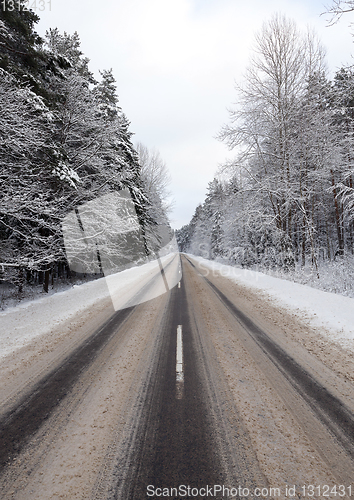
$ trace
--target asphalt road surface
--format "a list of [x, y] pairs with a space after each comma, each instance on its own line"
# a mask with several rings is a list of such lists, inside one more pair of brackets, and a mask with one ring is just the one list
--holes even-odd
[[323, 341], [320, 332], [312, 332], [284, 311], [277, 310], [265, 300], [216, 273], [212, 274], [190, 257], [182, 256], [183, 276], [177, 287], [149, 302], [115, 312], [109, 302], [101, 303], [66, 334], [54, 335], [22, 350], [0, 366], [1, 387], [0, 444], [0, 499], [46, 500], [54, 498], [86, 499], [205, 498], [349, 498], [354, 495], [354, 416], [353, 355]]

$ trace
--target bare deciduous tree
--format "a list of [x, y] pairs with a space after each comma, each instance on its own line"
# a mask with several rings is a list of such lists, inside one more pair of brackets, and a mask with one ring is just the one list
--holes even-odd
[[333, 0], [333, 2], [331, 6], [329, 6], [324, 14], [330, 14], [331, 16], [329, 20], [329, 25], [333, 25], [337, 23], [342, 16], [342, 15], [346, 13], [353, 12], [354, 10], [354, 0]]
[[[244, 197], [248, 201], [252, 199], [252, 213], [256, 214], [256, 219], [266, 221], [265, 226], [269, 227], [269, 215], [272, 215], [275, 228], [284, 234], [284, 240], [302, 247], [302, 260], [304, 264], [306, 247], [310, 247], [312, 261], [316, 267], [314, 236], [314, 206], [320, 202], [314, 193], [317, 187], [316, 183], [323, 173], [324, 161], [329, 166], [329, 151], [333, 151], [328, 123], [330, 119], [324, 105], [325, 72], [324, 51], [314, 32], [301, 33], [291, 20], [276, 14], [269, 22], [265, 23], [256, 37], [255, 52], [245, 76], [244, 85], [237, 85], [238, 97], [238, 107], [231, 111], [231, 124], [223, 128], [220, 136], [232, 149], [237, 147], [240, 152], [236, 165], [245, 171], [247, 190], [251, 189], [258, 196]], [[258, 200], [258, 210], [254, 203], [254, 199]]]
[[154, 149], [151, 150], [141, 143], [137, 143], [136, 148], [139, 157], [139, 161], [141, 168], [141, 176], [143, 180], [145, 188], [149, 197], [152, 199], [158, 199], [160, 204], [162, 205], [166, 214], [171, 210], [172, 206], [170, 200], [170, 196], [171, 194], [168, 188], [171, 181], [170, 175], [166, 165], [159, 152]]

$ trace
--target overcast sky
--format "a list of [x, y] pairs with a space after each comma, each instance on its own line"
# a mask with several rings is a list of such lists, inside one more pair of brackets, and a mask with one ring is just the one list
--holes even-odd
[[314, 27], [327, 51], [328, 66], [331, 76], [340, 65], [352, 63], [353, 44], [349, 23], [354, 20], [349, 13], [334, 27], [327, 27], [328, 16], [320, 15], [333, 0], [115, 0], [93, 1], [89, 0], [51, 0], [51, 11], [47, 2], [45, 11], [37, 12], [41, 19], [36, 31], [43, 36], [49, 27], [72, 34], [75, 30], [79, 33], [84, 54], [90, 59], [90, 69], [99, 77], [98, 70], [113, 68], [121, 107], [130, 121], [135, 142], [141, 142], [150, 148], [158, 149], [172, 176], [171, 189], [175, 203], [171, 217], [173, 227], [177, 228], [189, 222], [197, 205], [204, 200], [207, 186], [214, 176], [219, 164], [232, 155], [223, 144], [214, 139], [222, 125], [228, 121], [228, 109], [235, 101], [234, 83], [241, 80], [249, 59], [255, 32], [276, 12], [280, 12], [295, 20], [299, 28]]

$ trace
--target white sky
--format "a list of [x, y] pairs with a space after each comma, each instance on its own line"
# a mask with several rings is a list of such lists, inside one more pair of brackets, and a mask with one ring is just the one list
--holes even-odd
[[47, 0], [46, 9], [37, 13], [41, 19], [36, 31], [43, 36], [46, 29], [56, 27], [71, 34], [75, 31], [79, 33], [84, 54], [91, 60], [90, 67], [98, 78], [98, 69], [113, 69], [121, 106], [131, 123], [131, 131], [135, 134], [134, 141], [159, 150], [172, 176], [171, 191], [176, 203], [171, 217], [173, 227], [177, 228], [189, 222], [198, 203], [203, 202], [208, 184], [213, 178], [219, 164], [232, 155], [223, 144], [214, 139], [222, 125], [228, 121], [227, 109], [235, 100], [234, 81], [240, 81], [248, 62], [255, 32], [276, 12], [280, 12], [295, 20], [299, 27], [314, 27], [327, 51], [328, 66], [331, 74], [342, 65], [351, 63], [354, 50], [349, 23], [354, 20], [349, 13], [334, 27], [326, 27], [328, 16], [319, 16], [333, 0], [105, 0], [101, 2], [89, 0], [51, 0], [51, 10]]

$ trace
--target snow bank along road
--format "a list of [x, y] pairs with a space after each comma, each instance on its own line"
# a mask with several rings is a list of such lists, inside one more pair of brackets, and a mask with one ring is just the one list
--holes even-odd
[[183, 278], [178, 286], [151, 301], [115, 312], [107, 298], [102, 298], [74, 323], [58, 326], [58, 331], [38, 338], [3, 358], [0, 367], [1, 421], [0, 430], [0, 499], [135, 499], [167, 497], [187, 498], [279, 498], [349, 498], [354, 495], [354, 417], [353, 354], [315, 336], [313, 332], [291, 316], [260, 300], [256, 293], [227, 279], [216, 272], [206, 277], [195, 259], [183, 256]]

